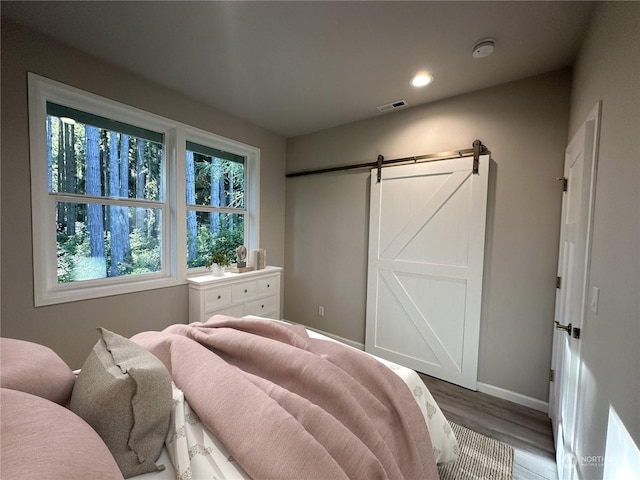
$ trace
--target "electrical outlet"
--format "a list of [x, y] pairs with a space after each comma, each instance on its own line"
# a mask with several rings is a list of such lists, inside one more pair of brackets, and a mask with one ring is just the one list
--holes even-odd
[[319, 307], [318, 305], [318, 316], [323, 317], [325, 312], [324, 311], [324, 306], [320, 305]]

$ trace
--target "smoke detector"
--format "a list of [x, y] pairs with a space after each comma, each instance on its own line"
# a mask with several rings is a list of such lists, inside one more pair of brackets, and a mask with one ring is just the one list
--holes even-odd
[[473, 48], [472, 53], [473, 58], [483, 58], [488, 56], [492, 54], [495, 48], [495, 44], [494, 40], [490, 39], [480, 40]]

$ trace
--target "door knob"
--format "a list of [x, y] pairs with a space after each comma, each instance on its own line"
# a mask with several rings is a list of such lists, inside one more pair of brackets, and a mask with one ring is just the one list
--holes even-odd
[[572, 331], [572, 326], [570, 322], [568, 325], [563, 325], [558, 322], [559, 321], [554, 321], [556, 330], [557, 329], [567, 332], [570, 336]]

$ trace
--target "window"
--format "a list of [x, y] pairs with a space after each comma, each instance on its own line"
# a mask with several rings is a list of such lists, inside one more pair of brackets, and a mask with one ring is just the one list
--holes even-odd
[[185, 131], [185, 199], [186, 211], [185, 215], [186, 235], [184, 242], [186, 253], [184, 262], [189, 272], [205, 272], [203, 266], [214, 251], [218, 249], [222, 250], [233, 263], [236, 259], [235, 249], [242, 244], [249, 248], [258, 248], [259, 149], [193, 128], [187, 127]]
[[[199, 130], [30, 74], [29, 85], [32, 185], [32, 215], [34, 256], [34, 293], [36, 306], [168, 286], [183, 283], [188, 272], [199, 273], [214, 248], [223, 248], [234, 260], [236, 247], [242, 244], [257, 249], [257, 198], [259, 150], [240, 143]], [[184, 188], [187, 202], [177, 202]]]
[[186, 146], [186, 170], [187, 262], [189, 268], [203, 266], [214, 250], [222, 250], [229, 259], [234, 259], [236, 248], [245, 243], [244, 237], [246, 212], [245, 205], [245, 157], [187, 141]]
[[48, 193], [55, 210], [57, 263], [57, 280], [59, 284], [77, 281], [122, 276], [134, 276], [163, 271], [161, 224], [167, 212], [164, 197], [164, 134], [113, 121], [47, 101], [47, 133]]

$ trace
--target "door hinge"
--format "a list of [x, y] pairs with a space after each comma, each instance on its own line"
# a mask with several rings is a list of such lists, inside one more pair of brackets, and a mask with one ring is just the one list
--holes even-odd
[[568, 188], [568, 179], [565, 177], [558, 177], [557, 180], [562, 182], [563, 192], [567, 192]]
[[550, 378], [549, 376], [550, 382], [553, 382], [555, 377], [555, 371], [556, 370], [552, 369], [550, 371]]
[[560, 289], [561, 287], [561, 278], [562, 277], [558, 276], [556, 278], [556, 289]]

